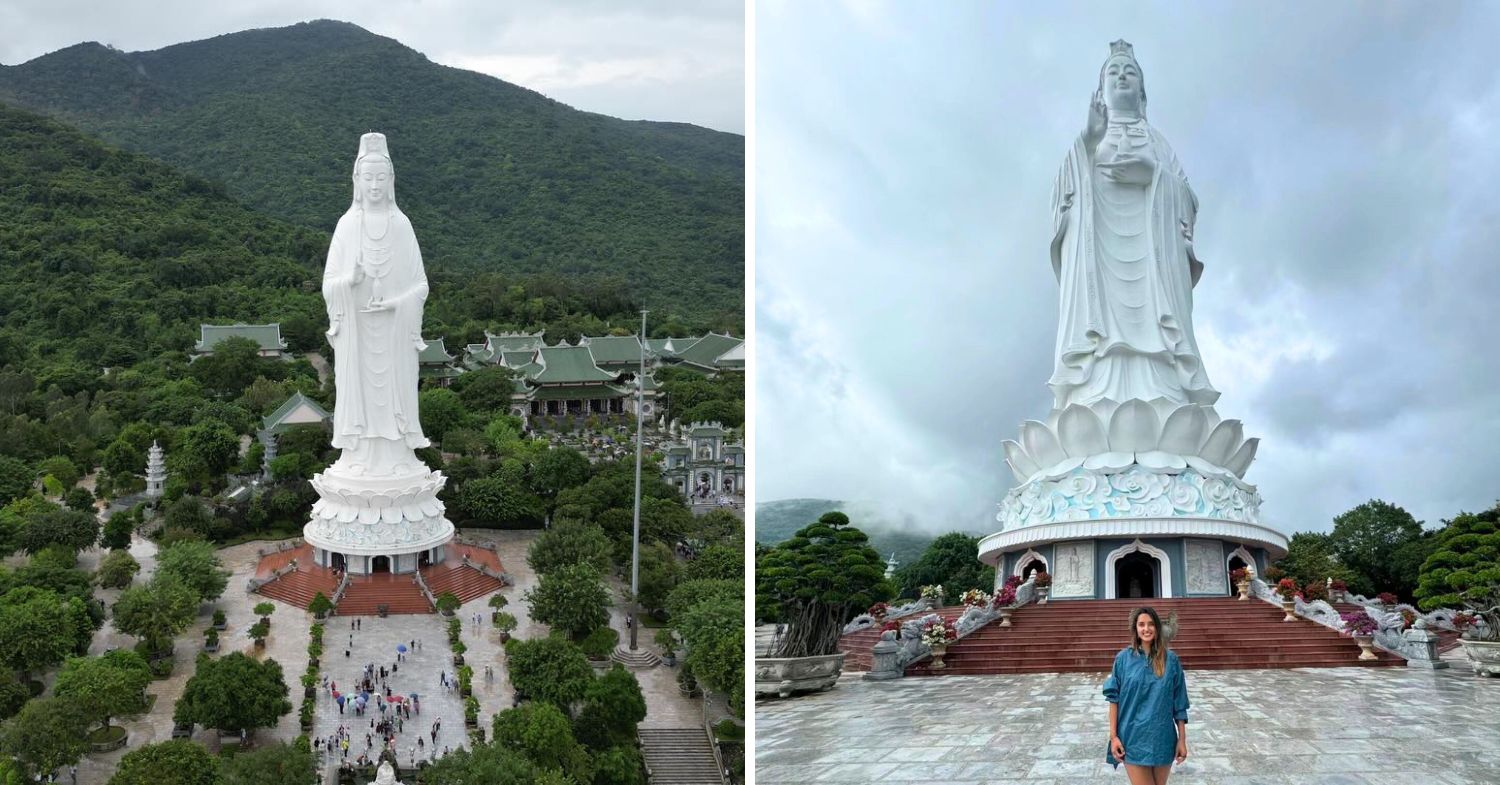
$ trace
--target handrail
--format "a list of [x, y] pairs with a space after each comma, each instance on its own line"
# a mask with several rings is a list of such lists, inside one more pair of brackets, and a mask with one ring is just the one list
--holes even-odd
[[346, 571], [341, 573], [340, 582], [335, 590], [334, 595], [331, 599], [332, 603], [336, 606], [342, 599], [350, 583], [350, 574]]
[[[1014, 610], [1036, 601], [1039, 597], [1032, 577], [1028, 577], [1026, 581], [1016, 588], [1016, 601], [1012, 604], [998, 609], [992, 603], [989, 607], [969, 606], [954, 624], [958, 634], [954, 642], [961, 640], [1003, 615], [1001, 611]], [[901, 624], [901, 648], [897, 651], [896, 662], [899, 671], [904, 674], [906, 668], [930, 656], [932, 650], [921, 639], [921, 628], [930, 620], [943, 618], [938, 614], [933, 613]]]
[[437, 602], [435, 597], [426, 583], [419, 569], [414, 574], [414, 581], [420, 588], [424, 596], [433, 608], [437, 609]]

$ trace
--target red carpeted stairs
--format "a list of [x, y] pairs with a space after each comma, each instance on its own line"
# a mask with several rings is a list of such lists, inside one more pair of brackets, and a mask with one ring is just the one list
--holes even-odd
[[304, 609], [308, 608], [316, 593], [320, 592], [331, 599], [336, 591], [338, 583], [330, 571], [319, 569], [315, 571], [295, 570], [259, 587], [256, 591], [263, 595]]
[[[1378, 660], [1359, 661], [1359, 646], [1350, 638], [1310, 621], [1283, 622], [1280, 610], [1260, 600], [1241, 601], [1231, 598], [1053, 601], [1046, 605], [1027, 605], [1014, 613], [1011, 628], [1002, 628], [996, 620], [948, 648], [944, 673], [958, 675], [1055, 672], [1107, 672], [1119, 650], [1130, 644], [1129, 615], [1134, 608], [1149, 604], [1163, 616], [1176, 609], [1180, 629], [1171, 646], [1187, 669], [1235, 669], [1404, 665], [1404, 660], [1377, 650]], [[908, 669], [908, 675], [932, 675], [926, 660]]]
[[435, 598], [446, 592], [453, 592], [463, 604], [489, 594], [503, 587], [502, 582], [467, 566], [445, 563], [423, 569], [423, 577]]
[[433, 612], [432, 607], [420, 589], [414, 582], [411, 574], [376, 573], [368, 576], [352, 576], [346, 592], [338, 606], [337, 612], [339, 616], [377, 615], [379, 605], [387, 604], [389, 614], [423, 614]]

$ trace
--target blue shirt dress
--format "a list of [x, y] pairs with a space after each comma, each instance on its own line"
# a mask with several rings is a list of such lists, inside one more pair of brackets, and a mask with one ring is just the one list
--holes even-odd
[[[1176, 721], [1187, 721], [1189, 705], [1184, 672], [1176, 654], [1168, 650], [1163, 677], [1156, 676], [1148, 656], [1127, 647], [1116, 656], [1111, 674], [1104, 683], [1103, 694], [1108, 702], [1118, 704], [1117, 733], [1125, 749], [1125, 763], [1142, 766], [1169, 766], [1175, 758], [1177, 740]], [[1106, 762], [1116, 767], [1122, 762], [1115, 759], [1107, 741], [1106, 748]]]

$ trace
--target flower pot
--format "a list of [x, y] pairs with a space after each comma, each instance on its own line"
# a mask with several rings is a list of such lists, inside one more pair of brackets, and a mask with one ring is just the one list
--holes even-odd
[[1466, 639], [1459, 639], [1476, 675], [1500, 676], [1500, 641], [1481, 641]]
[[265, 639], [258, 639], [254, 641], [254, 647], [257, 649], [264, 649], [266, 645]]
[[1373, 648], [1373, 635], [1353, 635], [1355, 642], [1361, 647], [1361, 653], [1358, 659], [1363, 660], [1374, 660], [1378, 659]]
[[1002, 608], [1000, 612], [1001, 616], [1001, 620], [1000, 627], [1012, 627], [1011, 618], [1013, 610], [1009, 608]]
[[931, 646], [931, 653], [932, 661], [930, 666], [932, 670], [942, 670], [947, 667], [943, 660], [946, 653], [946, 645]]
[[1249, 587], [1250, 585], [1248, 581], [1242, 581], [1237, 584], [1239, 595], [1238, 599], [1241, 601], [1245, 601], [1249, 599]]
[[755, 691], [757, 695], [778, 695], [783, 698], [791, 696], [795, 691], [826, 690], [837, 682], [846, 654], [841, 652], [836, 654], [798, 658], [758, 658], [754, 659], [755, 675]]
[[455, 654], [453, 657], [453, 664], [456, 666], [464, 666], [464, 659], [463, 655], [459, 654]]
[[1296, 621], [1296, 617], [1294, 613], [1295, 606], [1295, 602], [1290, 600], [1282, 600], [1282, 606], [1285, 613], [1284, 622], [1291, 622]]
[[1043, 605], [1047, 604], [1049, 592], [1049, 587], [1038, 587], [1037, 590], [1038, 599], [1037, 601], [1039, 605]]

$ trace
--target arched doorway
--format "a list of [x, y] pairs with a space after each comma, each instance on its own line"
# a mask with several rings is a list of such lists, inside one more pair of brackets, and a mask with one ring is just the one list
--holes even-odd
[[1032, 560], [1023, 568], [1021, 577], [1025, 580], [1029, 580], [1033, 574], [1043, 570], [1043, 563], [1038, 560]]
[[1120, 558], [1115, 565], [1115, 593], [1117, 598], [1153, 598], [1158, 596], [1156, 589], [1158, 583], [1159, 563], [1155, 557], [1140, 551], [1135, 551]]
[[431, 551], [423, 551], [418, 554], [418, 568], [420, 569], [429, 566], [431, 562]]
[[371, 572], [374, 573], [382, 572], [389, 573], [391, 570], [390, 556], [381, 555], [373, 557], [371, 563]]
[[330, 567], [335, 570], [342, 571], [346, 570], [346, 561], [345, 556], [341, 553], [335, 552], [331, 554]]

